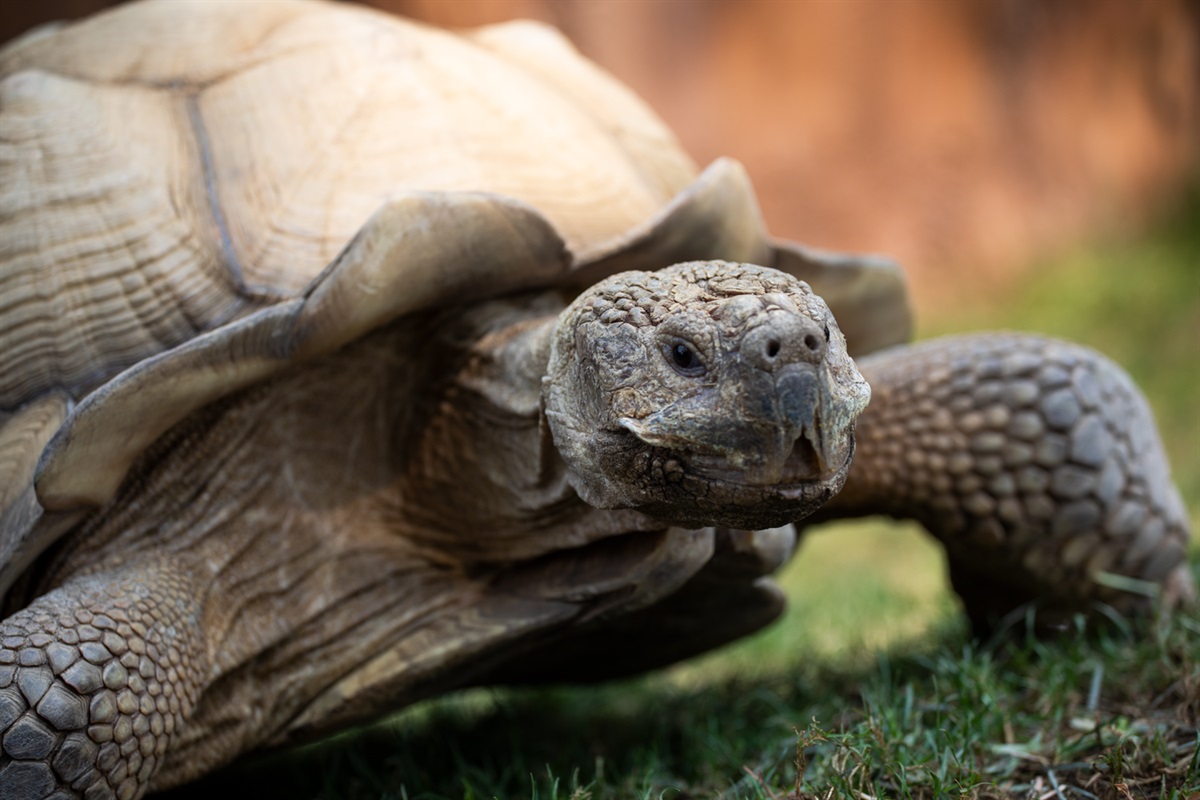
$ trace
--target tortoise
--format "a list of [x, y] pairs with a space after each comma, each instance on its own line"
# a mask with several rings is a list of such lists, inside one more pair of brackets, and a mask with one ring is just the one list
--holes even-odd
[[911, 322], [900, 268], [885, 258], [832, 254], [768, 236], [744, 169], [728, 158], [699, 171], [652, 112], [545, 26], [516, 22], [453, 34], [356, 7], [295, 0], [253, 4], [133, 3], [69, 26], [33, 31], [0, 52], [0, 587], [7, 617], [0, 627], [0, 797], [132, 797], [190, 780], [249, 751], [299, 742], [460, 686], [612, 678], [670, 663], [760, 629], [784, 607], [770, 576], [794, 551], [798, 523], [875, 513], [919, 520], [946, 548], [951, 580], [979, 632], [1032, 603], [1050, 621], [1104, 604], [1132, 614], [1151, 602], [1135, 588], [1158, 587], [1169, 600], [1195, 594], [1185, 560], [1188, 526], [1146, 403], [1121, 369], [1091, 349], [1027, 334], [978, 334], [908, 346]]

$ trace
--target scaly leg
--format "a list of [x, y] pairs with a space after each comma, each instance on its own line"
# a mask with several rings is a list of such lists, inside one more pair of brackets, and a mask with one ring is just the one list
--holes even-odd
[[174, 737], [184, 724], [198, 696], [207, 661], [198, 627], [196, 606], [189, 580], [179, 571], [162, 562], [126, 567], [117, 571], [77, 578], [41, 597], [0, 624], [0, 798], [136, 798], [146, 790]]
[[873, 390], [872, 402], [858, 424], [855, 461], [845, 490], [814, 519], [881, 514], [918, 520], [946, 546], [953, 585], [963, 599], [977, 633], [986, 633], [1008, 613], [1035, 601], [1039, 626], [1056, 624], [1069, 614], [1106, 603], [1125, 613], [1148, 605], [1147, 597], [1136, 589], [1160, 585], [1170, 604], [1196, 595], [1186, 560], [1188, 522], [1147, 405], [1124, 371], [1100, 355], [1080, 346], [1029, 335], [985, 334], [950, 338], [884, 351], [858, 361]]

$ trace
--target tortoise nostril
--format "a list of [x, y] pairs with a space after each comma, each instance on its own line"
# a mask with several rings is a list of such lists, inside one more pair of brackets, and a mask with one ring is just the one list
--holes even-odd
[[773, 359], [779, 354], [781, 347], [781, 343], [776, 339], [772, 339], [768, 341], [766, 348], [766, 353], [768, 357]]
[[804, 336], [804, 345], [811, 351], [815, 352], [819, 350], [821, 343], [817, 336], [811, 333]]

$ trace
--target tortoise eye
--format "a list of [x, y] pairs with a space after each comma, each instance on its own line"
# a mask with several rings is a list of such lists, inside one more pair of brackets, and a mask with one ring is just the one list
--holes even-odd
[[830, 340], [830, 330], [828, 325], [826, 322], [823, 329], [825, 341], [828, 343]]
[[705, 370], [704, 364], [692, 346], [682, 340], [674, 340], [664, 348], [669, 361], [678, 372], [686, 376], [697, 376], [703, 374]]

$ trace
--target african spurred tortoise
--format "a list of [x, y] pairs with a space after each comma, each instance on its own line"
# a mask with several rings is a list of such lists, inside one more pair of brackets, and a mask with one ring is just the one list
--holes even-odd
[[667, 664], [755, 630], [779, 614], [783, 600], [768, 575], [791, 554], [797, 521], [876, 513], [919, 519], [946, 547], [953, 583], [980, 629], [1032, 600], [1047, 619], [1105, 604], [1132, 611], [1148, 601], [1111, 576], [1165, 585], [1172, 596], [1189, 595], [1185, 518], [1144, 400], [1117, 366], [1079, 346], [1026, 335], [977, 335], [904, 347], [910, 327], [903, 280], [890, 261], [822, 253], [766, 236], [745, 171], [727, 159], [698, 172], [654, 114], [545, 27], [517, 22], [453, 35], [352, 6], [301, 2], [133, 3], [74, 25], [33, 32], [0, 51], [0, 575], [7, 618], [0, 628], [0, 796], [129, 797], [188, 780], [249, 750], [299, 741], [449, 689], [480, 683], [599, 679]]

